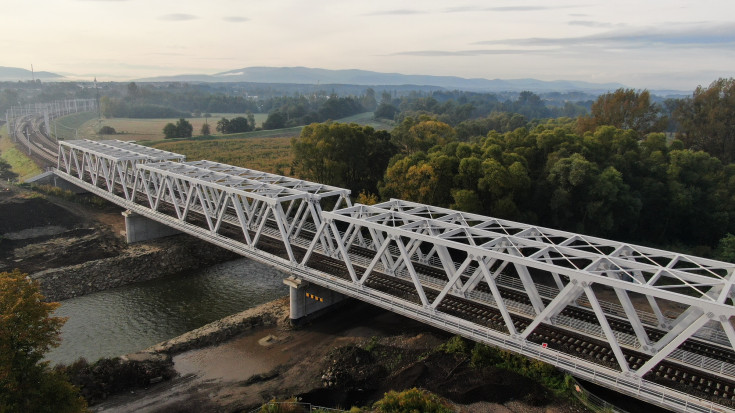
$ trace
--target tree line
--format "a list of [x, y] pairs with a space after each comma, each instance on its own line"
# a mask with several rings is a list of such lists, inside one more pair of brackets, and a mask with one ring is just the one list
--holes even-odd
[[[520, 114], [494, 113], [483, 118], [462, 121], [453, 126], [432, 115], [405, 116], [389, 134], [358, 125], [316, 124], [305, 128], [301, 137], [292, 141], [296, 170], [302, 177], [349, 188], [356, 194], [371, 192], [385, 199], [393, 197], [620, 240], [681, 249], [693, 249], [699, 255], [727, 254], [718, 245], [735, 244], [735, 210], [735, 169], [733, 149], [735, 142], [735, 104], [735, 81], [720, 79], [707, 88], [699, 88], [670, 111], [651, 101], [649, 93], [622, 89], [600, 96], [592, 105], [589, 115], [530, 121]], [[678, 126], [676, 134], [664, 133], [673, 120]]]

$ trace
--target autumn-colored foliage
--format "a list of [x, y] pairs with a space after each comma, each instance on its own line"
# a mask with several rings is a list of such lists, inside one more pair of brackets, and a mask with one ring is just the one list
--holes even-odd
[[23, 412], [76, 412], [85, 410], [86, 404], [73, 386], [66, 381], [64, 377], [48, 368], [48, 362], [42, 361], [44, 354], [59, 343], [59, 330], [66, 320], [50, 315], [58, 307], [58, 303], [46, 303], [40, 293], [38, 283], [19, 271], [0, 273], [0, 413]]

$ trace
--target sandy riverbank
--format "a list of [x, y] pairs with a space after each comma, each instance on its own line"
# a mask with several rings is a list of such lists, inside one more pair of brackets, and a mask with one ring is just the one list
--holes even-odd
[[288, 318], [288, 300], [281, 299], [224, 319], [147, 349], [142, 353], [163, 353], [173, 356], [178, 378], [133, 393], [115, 396], [91, 408], [96, 412], [237, 412], [248, 411], [271, 399], [281, 400], [295, 396], [318, 405], [350, 407], [354, 404], [368, 405], [390, 387], [427, 387], [426, 380], [440, 382], [443, 390], [456, 392], [463, 401], [456, 409], [463, 412], [524, 412], [551, 413], [586, 411], [580, 408], [553, 400], [530, 380], [501, 371], [483, 378], [470, 378], [455, 366], [464, 363], [448, 356], [425, 356], [448, 338], [446, 334], [413, 321], [359, 302], [351, 302], [338, 311], [327, 314], [296, 329], [291, 327]]

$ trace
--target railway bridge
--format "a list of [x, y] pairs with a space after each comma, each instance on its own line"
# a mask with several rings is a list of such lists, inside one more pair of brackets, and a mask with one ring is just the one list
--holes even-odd
[[349, 190], [204, 160], [186, 161], [185, 156], [121, 141], [60, 140], [54, 175], [125, 208], [130, 240], [180, 231], [286, 271], [291, 292], [291, 316], [295, 319], [347, 296], [355, 298], [461, 336], [546, 362], [583, 379], [672, 410], [686, 412], [735, 412], [735, 331], [733, 324], [733, 264], [395, 199], [372, 206], [351, 203]]

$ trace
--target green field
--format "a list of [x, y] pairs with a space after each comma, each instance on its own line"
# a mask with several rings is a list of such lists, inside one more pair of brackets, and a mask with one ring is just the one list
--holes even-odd
[[152, 147], [186, 155], [187, 160], [209, 160], [252, 169], [281, 174], [290, 174], [291, 165], [294, 160], [290, 150], [290, 137], [267, 137], [263, 138], [194, 140], [174, 141], [160, 141], [151, 143]]
[[51, 133], [55, 135], [59, 139], [64, 140], [77, 139], [81, 139], [89, 134], [90, 132], [94, 134], [97, 131], [87, 130], [88, 126], [86, 125], [91, 125], [98, 119], [98, 112], [82, 112], [70, 115], [69, 115], [52, 120], [50, 125]]
[[367, 112], [359, 114], [337, 120], [337, 122], [342, 123], [354, 123], [365, 126], [370, 126], [377, 130], [386, 130], [391, 131], [395, 126], [395, 122], [391, 121], [383, 120], [378, 120], [374, 118], [373, 112]]
[[[83, 138], [96, 140], [105, 139], [117, 139], [129, 141], [156, 141], [164, 139], [163, 128], [168, 123], [175, 123], [179, 118], [154, 119], [120, 118], [98, 119], [95, 113], [85, 113], [59, 118], [57, 130], [61, 139], [68, 139]], [[299, 136], [302, 126], [273, 130], [265, 130], [234, 134], [223, 135], [215, 131], [217, 121], [223, 117], [230, 119], [239, 116], [246, 116], [242, 114], [226, 113], [216, 113], [206, 120], [210, 124], [211, 136], [197, 136], [205, 121], [205, 117], [191, 117], [185, 118], [193, 125], [194, 139], [201, 140], [208, 140], [224, 138], [255, 138], [268, 137]], [[336, 122], [347, 123], [356, 123], [362, 125], [367, 125], [377, 129], [389, 130], [393, 127], [392, 123], [375, 120], [371, 111], [345, 118], [336, 120]], [[105, 125], [116, 129], [117, 135], [98, 135], [98, 130]], [[266, 119], [268, 115], [264, 113], [254, 114], [256, 125], [261, 126]], [[67, 134], [62, 136], [62, 131]], [[74, 134], [78, 128], [78, 134]]]
[[17, 149], [8, 135], [7, 130], [7, 125], [4, 125], [0, 130], [0, 157], [9, 163], [11, 166], [12, 171], [18, 174], [18, 178], [21, 182], [27, 179], [37, 175], [43, 172], [36, 164], [27, 157], [24, 153]]

